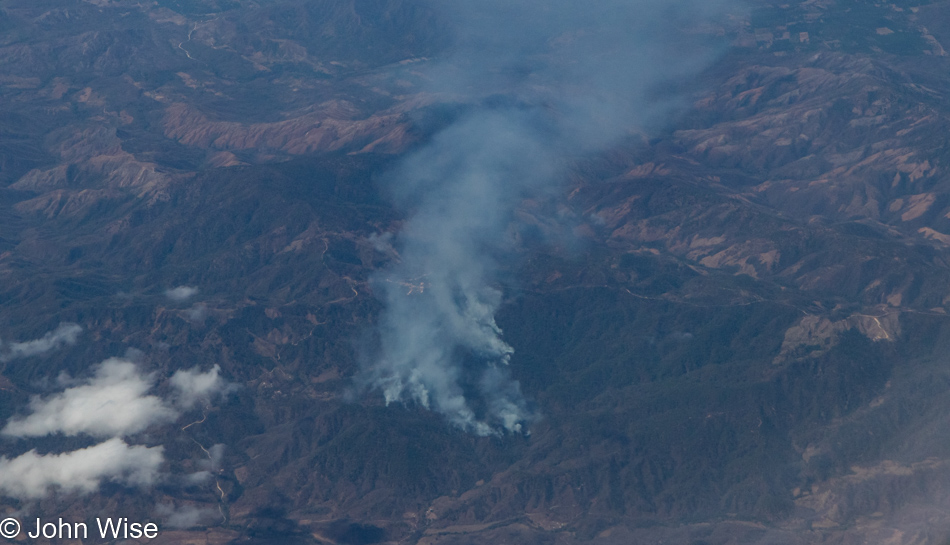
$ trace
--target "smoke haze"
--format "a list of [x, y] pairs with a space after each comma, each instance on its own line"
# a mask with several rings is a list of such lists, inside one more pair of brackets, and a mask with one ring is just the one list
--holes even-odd
[[378, 326], [379, 350], [363, 377], [390, 402], [414, 402], [445, 415], [456, 426], [479, 435], [521, 431], [535, 416], [507, 368], [514, 351], [494, 319], [503, 297], [497, 278], [498, 265], [511, 248], [506, 233], [521, 200], [559, 188], [568, 157], [602, 150], [670, 109], [671, 99], [660, 100], [657, 85], [694, 72], [712, 57], [699, 43], [677, 30], [721, 12], [723, 5], [713, 2], [643, 0], [587, 2], [562, 0], [517, 2], [490, 0], [483, 2], [442, 1], [436, 5], [458, 37], [450, 55], [424, 70], [434, 90], [477, 104], [419, 150], [406, 157], [388, 179], [396, 202], [410, 216], [394, 243], [400, 259], [375, 279], [375, 288], [386, 305]]

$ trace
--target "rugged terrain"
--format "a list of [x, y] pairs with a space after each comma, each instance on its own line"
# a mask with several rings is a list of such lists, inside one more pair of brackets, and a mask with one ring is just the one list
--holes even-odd
[[[499, 324], [515, 351], [510, 371], [542, 416], [525, 435], [472, 437], [418, 406], [389, 405], [357, 387], [361, 341], [381, 312], [370, 279], [398, 256], [379, 239], [403, 223], [379, 180], [407, 152], [424, 142], [481, 97], [426, 92], [420, 69], [450, 46], [436, 13], [413, 1], [63, 1], [5, 0], [0, 5], [0, 332], [3, 343], [39, 339], [62, 323], [79, 323], [82, 334], [51, 352], [0, 362], [0, 419], [24, 413], [31, 395], [53, 392], [61, 372], [78, 378], [107, 357], [128, 354], [156, 376], [160, 393], [175, 369], [218, 364], [234, 391], [141, 435], [142, 444], [165, 445], [165, 479], [147, 491], [106, 483], [93, 495], [55, 493], [39, 500], [4, 499], [2, 511], [80, 518], [121, 510], [163, 522], [166, 543], [692, 543], [945, 543], [950, 537], [950, 367], [950, 139], [950, 2], [809, 1], [779, 5], [759, 2], [705, 32], [722, 49], [714, 64], [679, 89], [683, 104], [665, 122], [636, 132], [608, 152], [573, 156], [563, 192], [520, 202], [513, 231], [521, 258], [508, 267]], [[55, 452], [91, 445], [84, 437], [1, 440], [0, 453]], [[209, 480], [193, 483], [181, 477], [202, 467], [217, 444], [225, 446]], [[176, 286], [198, 287], [191, 297], [169, 297]], [[198, 513], [189, 523], [171, 520], [176, 512]]]

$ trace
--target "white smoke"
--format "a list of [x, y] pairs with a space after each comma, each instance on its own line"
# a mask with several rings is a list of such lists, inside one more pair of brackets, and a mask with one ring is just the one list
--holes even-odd
[[76, 323], [62, 323], [54, 330], [47, 333], [41, 338], [23, 342], [13, 343], [6, 345], [0, 344], [0, 362], [5, 362], [20, 358], [28, 357], [41, 354], [69, 345], [74, 345], [83, 328]]
[[0, 488], [6, 495], [26, 499], [37, 499], [47, 496], [54, 488], [64, 492], [89, 493], [97, 491], [101, 481], [108, 480], [131, 486], [151, 486], [158, 480], [160, 466], [163, 462], [163, 447], [130, 446], [118, 437], [93, 446], [61, 454], [40, 455], [34, 450], [12, 459], [0, 456]]
[[411, 214], [394, 244], [400, 260], [375, 278], [375, 288], [386, 305], [378, 323], [379, 354], [365, 367], [364, 380], [382, 391], [387, 402], [413, 401], [445, 415], [455, 425], [480, 435], [519, 431], [536, 417], [506, 368], [514, 352], [494, 319], [503, 297], [497, 278], [498, 263], [511, 250], [507, 230], [521, 201], [556, 189], [565, 175], [566, 158], [599, 151], [637, 130], [640, 123], [669, 110], [671, 99], [656, 92], [656, 85], [695, 70], [709, 58], [708, 50], [676, 30], [687, 19], [707, 16], [716, 11], [718, 2], [642, 0], [603, 0], [595, 3], [572, 0], [487, 0], [480, 2], [445, 0], [434, 4], [453, 25], [458, 40], [449, 57], [427, 69], [434, 90], [450, 92], [482, 105], [472, 108], [422, 148], [406, 157], [389, 178], [396, 203]]
[[[500, 304], [502, 293], [490, 285], [495, 266], [485, 249], [499, 244], [514, 197], [511, 193], [510, 176], [518, 179], [523, 188], [539, 184], [553, 174], [554, 159], [522, 126], [507, 115], [486, 114], [451, 127], [403, 166], [399, 175], [424, 188], [418, 214], [407, 223], [402, 234], [401, 262], [378, 281], [388, 306], [379, 323], [383, 353], [373, 372], [374, 383], [382, 388], [387, 402], [411, 399], [448, 416], [453, 423], [483, 436], [492, 433], [497, 422], [510, 431], [518, 431], [531, 416], [515, 382], [508, 382], [502, 400], [495, 397], [501, 391], [482, 387], [482, 394], [490, 400], [489, 417], [492, 423], [478, 419], [466, 399], [461, 378], [460, 358], [474, 358], [486, 363], [494, 376], [505, 374], [499, 366], [506, 366], [514, 349], [503, 340], [493, 315]], [[471, 143], [459, 154], [459, 142]], [[495, 409], [504, 405], [504, 415]]]

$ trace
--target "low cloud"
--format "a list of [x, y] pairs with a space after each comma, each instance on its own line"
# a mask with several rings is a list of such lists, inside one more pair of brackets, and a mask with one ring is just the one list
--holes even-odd
[[214, 444], [208, 451], [208, 460], [207, 462], [209, 470], [217, 472], [222, 468], [222, 463], [224, 458], [224, 454], [226, 446], [223, 444]]
[[199, 372], [197, 368], [176, 371], [169, 381], [177, 393], [177, 404], [185, 409], [189, 409], [200, 403], [208, 403], [216, 396], [225, 395], [234, 389], [235, 385], [229, 383], [220, 377], [220, 366], [215, 364], [212, 369], [204, 373]]
[[60, 378], [60, 383], [71, 385], [62, 392], [44, 397], [35, 395], [29, 403], [30, 415], [10, 419], [0, 434], [15, 437], [39, 437], [59, 433], [69, 436], [84, 434], [102, 438], [127, 436], [143, 431], [150, 426], [175, 421], [183, 410], [188, 410], [200, 403], [207, 404], [216, 398], [232, 391], [237, 387], [220, 377], [220, 366], [216, 365], [204, 373], [195, 368], [176, 371], [169, 381], [175, 394], [169, 400], [147, 393], [155, 386], [155, 375], [143, 373], [135, 362], [122, 358], [110, 358], [96, 366], [93, 377], [83, 380]]
[[190, 474], [185, 477], [185, 481], [190, 485], [201, 484], [214, 478], [214, 474], [221, 470], [226, 446], [223, 444], [216, 444], [208, 449], [201, 448], [207, 454], [207, 459], [199, 462], [198, 466], [201, 470]]
[[202, 303], [198, 303], [183, 312], [187, 320], [195, 324], [203, 324], [208, 315], [208, 306]]
[[99, 444], [67, 453], [42, 455], [33, 450], [12, 459], [0, 456], [0, 489], [6, 495], [22, 499], [36, 499], [44, 497], [55, 489], [68, 493], [86, 494], [97, 491], [102, 480], [107, 480], [130, 486], [150, 487], [158, 480], [160, 467], [163, 462], [163, 447], [130, 446], [118, 437]]
[[97, 437], [117, 437], [137, 433], [154, 424], [174, 421], [179, 413], [157, 396], [146, 394], [154, 385], [154, 376], [142, 374], [133, 362], [118, 358], [109, 358], [97, 366], [94, 376], [78, 386], [68, 388], [61, 393], [46, 397], [34, 396], [30, 402], [30, 416], [12, 419], [0, 432], [4, 435], [19, 437], [37, 437], [58, 433], [72, 436], [84, 433]]
[[47, 333], [41, 338], [23, 342], [4, 344], [0, 344], [0, 363], [16, 359], [39, 355], [69, 345], [74, 345], [83, 328], [76, 323], [62, 323], [54, 330]]
[[217, 510], [187, 506], [176, 507], [169, 504], [162, 504], [156, 509], [157, 515], [164, 520], [163, 527], [178, 529], [186, 529], [205, 525], [212, 522], [216, 522], [222, 518]]
[[[150, 426], [174, 421], [187, 409], [230, 391], [236, 387], [220, 377], [220, 367], [216, 365], [204, 374], [196, 368], [177, 371], [169, 381], [174, 393], [167, 399], [148, 393], [155, 385], [155, 375], [144, 373], [135, 362], [122, 358], [110, 358], [96, 366], [92, 377], [85, 379], [60, 378], [59, 383], [66, 387], [62, 392], [44, 397], [35, 395], [29, 403], [30, 415], [11, 419], [0, 433], [12, 437], [38, 437], [61, 433], [70, 437], [81, 434], [110, 439], [91, 447], [65, 453], [40, 455], [34, 450], [12, 459], [0, 456], [0, 493], [17, 498], [33, 499], [45, 497], [54, 490], [84, 494], [96, 491], [104, 479], [132, 486], [149, 486], [157, 480], [163, 459], [163, 447], [129, 446], [121, 437], [141, 432]], [[188, 478], [193, 481], [205, 480], [221, 467], [224, 445], [216, 445], [205, 451], [209, 458], [201, 462], [202, 470]], [[183, 524], [191, 519], [183, 512], [171, 517]], [[133, 357], [142, 357], [135, 353], [128, 353]]]
[[200, 485], [210, 481], [215, 476], [209, 471], [204, 470], [191, 473], [184, 476], [184, 482], [189, 485]]
[[189, 299], [198, 293], [198, 288], [189, 286], [177, 286], [179, 287], [172, 288], [165, 291], [165, 295], [170, 299], [177, 302], [182, 302]]

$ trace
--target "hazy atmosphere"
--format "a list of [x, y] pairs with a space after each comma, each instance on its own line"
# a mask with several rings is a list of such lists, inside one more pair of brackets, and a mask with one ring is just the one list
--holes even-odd
[[950, 2], [607, 0], [603, 1], [249, 0], [0, 0], [0, 538], [14, 541], [357, 545], [575, 544], [810, 545], [950, 543], [950, 201], [949, 197]]

